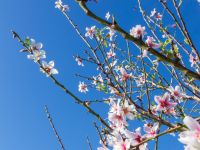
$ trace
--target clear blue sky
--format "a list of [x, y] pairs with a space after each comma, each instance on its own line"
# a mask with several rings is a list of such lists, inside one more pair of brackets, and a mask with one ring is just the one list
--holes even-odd
[[[85, 109], [73, 103], [71, 98], [67, 96], [44, 75], [40, 73], [39, 68], [32, 62], [26, 59], [25, 54], [19, 53], [21, 46], [12, 37], [10, 30], [12, 29], [18, 32], [22, 37], [29, 36], [34, 38], [38, 41], [42, 42], [47, 53], [48, 60], [55, 60], [56, 66], [60, 73], [57, 77], [61, 81], [73, 92], [82, 98], [86, 99], [95, 94], [92, 91], [90, 96], [78, 93], [77, 87], [79, 79], [73, 76], [75, 73], [80, 72], [87, 75], [89, 71], [94, 72], [94, 68], [85, 69], [77, 66], [72, 56], [77, 54], [81, 54], [86, 47], [64, 17], [58, 10], [54, 8], [54, 0], [0, 0], [0, 57], [0, 150], [59, 150], [60, 146], [57, 141], [51, 129], [44, 110], [44, 106], [48, 105], [55, 124], [66, 148], [70, 150], [87, 149], [86, 136], [90, 137], [94, 149], [97, 147], [99, 139], [93, 125], [94, 117], [88, 114]], [[137, 4], [135, 0], [106, 0], [100, 0], [99, 4], [91, 3], [91, 7], [97, 11], [97, 13], [103, 17], [108, 10], [117, 17], [120, 24], [128, 31], [133, 25], [140, 24], [144, 24], [139, 13], [133, 11], [133, 7]], [[183, 7], [185, 12], [183, 17], [187, 20], [189, 29], [195, 42], [197, 43], [197, 47], [200, 47], [200, 32], [199, 28], [200, 24], [200, 7], [195, 0], [184, 0]], [[95, 24], [91, 19], [85, 16], [73, 0], [65, 0], [66, 3], [69, 4], [71, 9], [69, 14], [73, 19], [75, 23], [79, 25], [81, 31], [85, 32], [85, 27]], [[177, 142], [175, 138], [171, 137], [161, 138], [160, 149], [166, 150], [170, 147], [174, 150], [178, 150], [182, 149], [182, 145]], [[159, 7], [156, 0], [149, 0], [144, 4], [149, 11], [155, 7]], [[107, 110], [98, 107], [97, 109], [99, 112]], [[98, 93], [96, 97], [102, 97]]]

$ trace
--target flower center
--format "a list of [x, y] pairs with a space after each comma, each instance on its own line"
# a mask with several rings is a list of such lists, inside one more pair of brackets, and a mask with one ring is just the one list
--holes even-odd
[[173, 92], [174, 96], [178, 97], [179, 96], [179, 92], [175, 91], [174, 90], [174, 94]]
[[51, 69], [47, 67], [48, 68], [44, 68], [45, 72], [49, 74], [50, 74], [51, 70]]
[[169, 105], [167, 101], [166, 100], [162, 100], [164, 101], [161, 101], [160, 105], [163, 107], [167, 107]]

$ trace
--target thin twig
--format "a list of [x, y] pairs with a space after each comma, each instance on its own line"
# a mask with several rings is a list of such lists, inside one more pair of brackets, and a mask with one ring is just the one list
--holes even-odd
[[51, 116], [48, 110], [47, 104], [45, 107], [45, 112], [47, 115], [48, 120], [51, 126], [58, 141], [60, 145], [62, 150], [65, 150], [64, 144], [63, 144], [61, 139], [56, 129]]
[[92, 146], [88, 136], [87, 137], [87, 142], [89, 146], [89, 149], [92, 150]]

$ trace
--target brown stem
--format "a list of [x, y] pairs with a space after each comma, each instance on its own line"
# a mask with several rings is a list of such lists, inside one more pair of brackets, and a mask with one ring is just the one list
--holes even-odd
[[140, 39], [137, 39], [132, 36], [129, 34], [124, 30], [115, 22], [115, 24], [114, 25], [103, 19], [94, 14], [93, 12], [89, 10], [85, 3], [86, 2], [84, 2], [80, 0], [76, 0], [76, 1], [82, 9], [87, 15], [95, 20], [101, 24], [106, 26], [111, 27], [115, 30], [119, 32], [124, 38], [131, 41], [143, 50], [146, 49], [148, 49], [149, 52], [155, 56], [160, 60], [164, 62], [166, 62], [172, 66], [177, 68], [178, 69], [184, 74], [188, 76], [192, 77], [197, 80], [200, 80], [200, 75], [198, 73], [194, 72], [183, 66], [178, 62], [169, 58], [155, 50], [156, 49], [150, 48]]

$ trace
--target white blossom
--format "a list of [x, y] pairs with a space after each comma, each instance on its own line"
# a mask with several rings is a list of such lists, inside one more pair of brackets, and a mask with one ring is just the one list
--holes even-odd
[[46, 61], [42, 61], [42, 65], [43, 69], [42, 67], [41, 70], [42, 72], [47, 74], [47, 76], [53, 75], [54, 74], [58, 74], [58, 70], [54, 68], [54, 61], [50, 61], [48, 64]]

